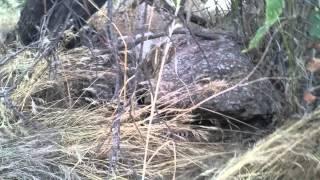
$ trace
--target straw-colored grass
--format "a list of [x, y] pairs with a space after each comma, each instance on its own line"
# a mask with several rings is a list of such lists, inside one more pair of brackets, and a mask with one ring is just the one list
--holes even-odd
[[[39, 63], [31, 77], [25, 79], [11, 96], [19, 106], [29, 117], [27, 122], [16, 122], [12, 120], [12, 113], [1, 104], [1, 146], [0, 155], [2, 160], [0, 172], [2, 177], [6, 179], [14, 178], [41, 179], [102, 179], [109, 178], [132, 179], [141, 177], [143, 173], [144, 154], [148, 128], [147, 124], [151, 106], [137, 107], [132, 111], [128, 108], [124, 110], [121, 120], [121, 132], [120, 159], [117, 170], [117, 177], [108, 171], [109, 156], [111, 147], [111, 125], [115, 117], [115, 106], [111, 104], [102, 104], [92, 108], [87, 105], [66, 108], [62, 108], [42, 97], [42, 104], [33, 97], [41, 90], [52, 88], [52, 84], [65, 86], [66, 83], [51, 82], [47, 77], [46, 63]], [[311, 115], [298, 121], [290, 121], [272, 134], [263, 139], [250, 150], [250, 143], [244, 143], [240, 136], [249, 132], [226, 131], [222, 133], [221, 129], [214, 127], [205, 127], [187, 124], [193, 121], [193, 117], [183, 109], [177, 109], [172, 106], [177, 99], [169, 98], [178, 92], [174, 92], [159, 100], [159, 103], [163, 103], [163, 109], [159, 109], [158, 113], [166, 116], [162, 117], [167, 122], [157, 121], [150, 126], [147, 164], [145, 174], [147, 179], [172, 179], [194, 179], [198, 178], [213, 179], [280, 179], [294, 177], [311, 179], [318, 176], [318, 146], [319, 128], [318, 119], [320, 112], [316, 111]], [[3, 79], [2, 83], [6, 82], [19, 74], [13, 72], [20, 68], [22, 72], [33, 63], [26, 63], [33, 60], [30, 55], [21, 54], [8, 64], [1, 71]], [[61, 76], [61, 81], [68, 81], [79, 75], [76, 71], [68, 72], [68, 76]], [[63, 59], [73, 59], [69, 52], [68, 56], [61, 54], [62, 63], [69, 63]], [[221, 91], [221, 82], [217, 82], [217, 86]], [[224, 140], [220, 140], [222, 136], [226, 136]], [[173, 114], [177, 118], [170, 118]], [[248, 135], [252, 138], [256, 135]]]
[[[121, 132], [120, 159], [117, 169], [116, 175], [109, 173], [109, 158], [111, 146], [111, 124], [116, 117], [115, 112], [116, 107], [113, 103], [99, 104], [93, 107], [85, 103], [77, 106], [70, 106], [68, 99], [77, 100], [71, 92], [73, 87], [71, 82], [80, 82], [84, 79], [83, 72], [69, 64], [79, 62], [79, 67], [90, 64], [90, 56], [87, 49], [80, 48], [67, 52], [59, 52], [61, 64], [57, 79], [53, 81], [48, 78], [48, 71], [45, 60], [39, 63], [32, 73], [25, 78], [11, 96], [18, 106], [28, 117], [27, 121], [14, 121], [12, 112], [1, 104], [0, 109], [1, 120], [0, 137], [1, 144], [0, 155], [2, 160], [0, 170], [1, 177], [5, 179], [19, 178], [32, 179], [125, 179], [138, 179], [145, 175], [146, 179], [254, 179], [280, 179], [294, 177], [311, 179], [318, 176], [318, 146], [319, 124], [317, 123], [320, 112], [316, 111], [311, 115], [298, 121], [290, 121], [254, 146], [244, 141], [260, 137], [259, 130], [246, 132], [238, 130], [223, 131], [217, 127], [204, 127], [200, 125], [189, 125], [195, 118], [189, 113], [190, 109], [178, 109], [173, 106], [176, 102], [181, 100], [173, 98], [177, 92], [170, 93], [158, 100], [161, 107], [154, 116], [154, 123], [150, 125], [148, 134], [148, 123], [150, 119], [151, 105], [138, 106], [133, 109], [125, 108], [121, 118]], [[8, 86], [16, 81], [34, 62], [34, 53], [30, 51], [19, 55], [1, 69], [1, 82], [3, 86]], [[62, 97], [53, 101], [42, 96], [45, 91], [52, 89], [61, 89]], [[223, 82], [215, 82], [208, 86], [208, 90], [218, 92], [228, 86]], [[144, 162], [146, 140], [148, 135], [149, 141], [147, 161]], [[87, 76], [93, 76], [97, 73], [96, 69], [85, 72]], [[197, 88], [191, 91], [197, 94]], [[184, 93], [188, 99], [188, 93]], [[159, 121], [160, 118], [166, 121]]]
[[318, 179], [320, 175], [319, 162], [320, 158], [319, 153], [319, 137], [320, 133], [319, 122], [319, 117], [320, 113], [318, 109], [315, 112], [301, 119], [288, 121], [287, 124], [280, 128], [272, 134], [262, 140], [253, 148], [244, 154], [229, 161], [229, 163], [215, 176], [211, 179], [217, 179], [221, 180], [228, 179]]
[[[0, 154], [2, 162], [0, 172], [2, 177], [6, 179], [14, 178], [43, 179], [103, 179], [116, 177], [108, 171], [111, 143], [111, 125], [116, 116], [115, 111], [116, 107], [112, 103], [96, 105], [94, 108], [86, 103], [71, 107], [65, 99], [70, 95], [73, 100], [80, 98], [67, 93], [68, 89], [72, 92], [72, 88], [78, 87], [65, 82], [81, 82], [84, 72], [70, 65], [70, 61], [79, 60], [80, 68], [82, 64], [81, 58], [90, 62], [86, 49], [76, 49], [74, 53], [59, 52], [61, 63], [61, 69], [58, 73], [58, 77], [55, 81], [49, 80], [45, 61], [38, 63], [31, 74], [26, 76], [11, 96], [21, 112], [26, 113], [27, 121], [14, 121], [12, 114], [5, 106], [1, 105], [1, 121], [3, 125], [1, 132], [1, 145]], [[159, 102], [164, 108], [158, 110], [159, 115], [154, 116], [155, 122], [150, 126], [148, 135], [149, 141], [146, 171], [143, 172], [145, 149], [145, 144], [147, 137], [149, 115], [152, 105], [138, 106], [133, 109], [125, 108], [121, 118], [121, 132], [120, 159], [117, 170], [117, 177], [126, 179], [139, 178], [144, 172], [147, 179], [162, 178], [166, 179], [174, 177], [181, 179], [187, 176], [191, 178], [198, 176], [205, 169], [212, 167], [218, 167], [229, 158], [233, 157], [235, 153], [241, 151], [241, 144], [233, 143], [225, 143], [221, 140], [212, 143], [209, 139], [221, 139], [223, 134], [219, 128], [209, 128], [187, 125], [188, 122], [192, 122], [192, 116], [183, 109], [174, 108], [173, 104], [176, 99], [160, 98]], [[31, 67], [34, 61], [33, 51], [28, 54], [20, 54], [1, 69], [2, 85], [9, 86], [20, 78], [24, 71]], [[56, 99], [52, 102], [43, 95], [45, 91], [52, 89], [62, 89], [62, 94], [66, 95], [62, 100]], [[95, 75], [95, 69], [86, 75]], [[160, 122], [159, 118], [166, 119], [166, 123]], [[213, 90], [214, 85], [210, 85], [209, 90]], [[221, 81], [216, 83], [221, 86]], [[167, 96], [174, 96], [174, 93]]]
[[[12, 111], [5, 106], [1, 99], [0, 104], [0, 179], [139, 179], [143, 176], [147, 179], [215, 179], [219, 180], [230, 179], [316, 179], [320, 178], [319, 163], [319, 148], [320, 126], [319, 121], [320, 111], [316, 110], [305, 117], [288, 120], [282, 120], [283, 125], [254, 145], [256, 139], [261, 137], [260, 129], [246, 130], [223, 130], [218, 127], [206, 127], [199, 125], [190, 125], [196, 119], [189, 113], [192, 108], [184, 109], [179, 109], [172, 106], [183, 99], [175, 99], [177, 93], [185, 94], [188, 99], [188, 93], [179, 91], [169, 93], [165, 96], [159, 98], [157, 102], [162, 108], [150, 118], [150, 111], [154, 112], [155, 104], [142, 106], [125, 107], [121, 116], [121, 133], [120, 156], [116, 174], [112, 174], [109, 170], [112, 141], [111, 126], [116, 116], [116, 105], [111, 102], [90, 104], [81, 100], [84, 94], [78, 94], [73, 92], [83, 90], [76, 85], [86, 81], [91, 81], [100, 73], [111, 73], [110, 69], [94, 70], [86, 67], [91, 63], [90, 53], [88, 49], [80, 48], [65, 52], [57, 52], [61, 63], [58, 70], [58, 77], [52, 81], [48, 76], [47, 62], [43, 60], [34, 67], [32, 72], [23, 77], [22, 82], [10, 96], [20, 110], [27, 117], [26, 121], [17, 121]], [[8, 87], [20, 80], [22, 73], [33, 65], [36, 52], [25, 51], [14, 58], [0, 69], [0, 87]], [[208, 86], [208, 90], [216, 92], [229, 86], [224, 82], [215, 82]], [[297, 81], [292, 81], [286, 86], [292, 94], [286, 95], [292, 98], [298, 98], [295, 90], [300, 84], [289, 85]], [[300, 73], [305, 70], [303, 63], [297, 60], [294, 63], [302, 66], [292, 67], [292, 72]], [[290, 51], [292, 58], [299, 59], [303, 51]], [[60, 95], [55, 97], [49, 96], [52, 91]], [[152, 117], [154, 123], [147, 124]], [[148, 138], [148, 147], [146, 150], [146, 142]], [[196, 94], [198, 89], [192, 89]]]

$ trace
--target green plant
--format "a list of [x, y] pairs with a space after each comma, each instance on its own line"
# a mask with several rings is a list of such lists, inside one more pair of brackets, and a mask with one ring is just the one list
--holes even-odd
[[283, 11], [284, 5], [284, 0], [266, 0], [266, 13], [265, 11], [266, 17], [264, 23], [264, 25], [259, 28], [256, 33], [252, 40], [251, 38], [251, 40], [248, 49], [244, 50], [244, 52], [246, 52], [252, 49], [257, 47], [262, 39], [267, 33], [272, 26], [279, 20], [279, 18]]
[[311, 14], [309, 18], [310, 23], [310, 27], [309, 32], [310, 36], [316, 39], [320, 39], [320, 12], [318, 8], [314, 8], [314, 9]]

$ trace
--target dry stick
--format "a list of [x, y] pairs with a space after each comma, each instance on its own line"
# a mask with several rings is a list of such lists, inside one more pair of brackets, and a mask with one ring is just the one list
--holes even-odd
[[44, 10], [45, 15], [47, 12], [47, 1], [45, 0], [43, 0]]
[[[140, 37], [139, 37], [134, 40], [128, 37], [122, 36], [119, 30], [117, 29], [115, 24], [113, 23], [112, 23], [115, 28], [120, 35], [120, 37], [118, 40], [119, 44], [117, 46], [118, 49], [123, 49], [125, 48], [126, 50], [131, 49], [135, 47], [145, 41], [159, 38], [168, 36], [169, 35], [165, 32], [163, 32], [155, 34], [145, 34], [144, 38]], [[221, 35], [227, 35], [227, 33], [219, 32], [208, 32], [194, 31], [193, 34], [197, 37], [203, 38], [206, 40], [215, 40], [219, 39]], [[177, 29], [172, 32], [172, 35], [179, 34], [187, 34], [188, 32], [188, 30], [182, 29]], [[111, 51], [110, 49], [106, 49], [102, 51], [100, 52], [102, 53], [111, 53]]]
[[[143, 42], [148, 40], [155, 39], [162, 37], [168, 36], [169, 35], [165, 32], [161, 32], [163, 33], [151, 34], [145, 35], [143, 38], [141, 37], [138, 38], [132, 42], [128, 41], [128, 48], [130, 49]], [[194, 31], [193, 34], [194, 36], [206, 39], [207, 40], [215, 40], [219, 39], [221, 35], [226, 35], [226, 33], [218, 32], [208, 32]], [[172, 32], [172, 35], [177, 34], [187, 34], [188, 32], [188, 30], [182, 29], [177, 29]], [[123, 44], [119, 44], [118, 47], [120, 49], [124, 47], [124, 45]], [[126, 41], [120, 41], [123, 43]], [[130, 40], [128, 37], [127, 40]]]
[[[169, 50], [172, 44], [173, 43], [167, 40], [168, 41], [164, 50], [164, 54], [161, 60], [161, 64], [159, 74], [155, 91], [154, 97], [151, 95], [152, 100], [151, 113], [147, 131], [147, 135], [145, 149], [144, 161], [143, 165], [142, 180], [146, 179], [145, 178], [147, 166], [148, 165], [147, 162], [148, 152], [150, 137], [151, 125], [152, 127], [152, 122], [156, 108], [156, 102], [158, 97], [160, 84], [164, 67]], [[169, 38], [172, 36], [175, 24], [175, 20], [174, 19], [171, 25], [171, 29], [169, 29]], [[179, 11], [180, 7], [178, 6], [177, 5], [175, 14], [177, 15]]]
[[118, 74], [116, 78], [116, 85], [114, 95], [117, 99], [117, 106], [115, 118], [112, 124], [111, 130], [112, 134], [112, 141], [110, 165], [109, 169], [110, 173], [114, 174], [116, 172], [116, 168], [119, 156], [120, 146], [120, 128], [122, 108], [120, 100], [119, 90], [121, 73], [121, 69], [118, 57], [118, 51], [116, 46], [114, 42], [115, 38], [114, 37], [112, 26], [113, 18], [112, 20], [113, 6], [113, 2], [114, 1], [110, 0], [108, 2], [107, 9], [108, 15], [109, 17], [107, 27], [107, 35], [112, 47], [112, 56], [115, 60], [117, 65], [118, 70]]
[[[112, 138], [111, 159], [111, 164], [109, 168], [109, 170], [113, 173], [115, 172], [118, 159], [118, 155], [120, 150], [120, 134], [121, 116], [123, 109], [121, 106], [120, 101], [120, 97], [121, 93], [116, 89], [115, 94], [116, 96], [118, 92], [118, 99], [117, 101], [118, 107], [116, 111], [116, 118], [113, 122], [111, 132], [112, 130]], [[112, 0], [108, 1], [108, 16], [104, 15], [104, 17], [108, 19], [108, 25], [109, 41], [111, 38], [112, 52], [114, 57], [117, 58], [117, 54], [118, 46], [114, 44], [115, 37], [114, 39], [112, 34], [113, 30], [111, 27], [111, 25], [116, 29], [119, 34], [125, 50], [126, 50], [127, 53], [127, 44], [125, 41], [123, 36], [117, 27], [112, 21], [112, 15], [113, 5]], [[119, 86], [119, 84], [121, 68], [119, 63], [116, 58], [118, 69], [119, 76], [118, 74], [117, 79], [117, 85], [115, 86]], [[100, 9], [92, 0], [88, 0], [91, 4], [95, 8], [99, 11]], [[125, 60], [127, 63], [127, 58], [125, 55]], [[125, 73], [126, 71], [126, 67], [125, 67]]]

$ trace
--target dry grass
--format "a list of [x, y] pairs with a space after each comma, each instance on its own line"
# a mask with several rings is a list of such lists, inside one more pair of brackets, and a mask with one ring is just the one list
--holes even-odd
[[320, 134], [319, 123], [319, 117], [320, 113], [317, 109], [315, 112], [301, 119], [288, 121], [286, 125], [280, 128], [272, 134], [262, 140], [251, 150], [239, 157], [235, 158], [228, 163], [226, 167], [221, 170], [218, 175], [212, 179], [228, 179], [318, 179], [320, 174], [319, 163], [320, 158], [319, 153], [319, 138]]
[[[1, 105], [1, 146], [0, 155], [2, 160], [0, 169], [1, 175], [4, 179], [20, 178], [31, 179], [99, 179], [111, 178], [128, 179], [140, 178], [143, 173], [145, 146], [148, 128], [147, 124], [152, 106], [137, 107], [133, 112], [128, 107], [122, 115], [121, 134], [121, 150], [117, 176], [109, 173], [108, 169], [111, 144], [111, 124], [115, 117], [115, 106], [111, 104], [102, 104], [90, 109], [85, 104], [77, 108], [60, 108], [42, 96], [42, 104], [34, 98], [35, 94], [53, 84], [60, 85], [65, 83], [48, 81], [45, 63], [40, 63], [31, 77], [25, 79], [12, 96], [22, 110], [30, 115], [28, 122], [14, 122], [9, 110]], [[320, 112], [316, 111], [311, 115], [298, 121], [289, 121], [286, 125], [262, 140], [249, 151], [249, 145], [242, 142], [235, 130], [230, 133], [229, 142], [218, 140], [213, 141], [214, 137], [222, 136], [221, 130], [214, 127], [191, 126], [186, 124], [194, 120], [185, 109], [176, 109], [171, 106], [177, 100], [169, 97], [178, 92], [169, 93], [167, 98], [159, 99], [165, 108], [159, 110], [159, 114], [165, 115], [166, 123], [156, 122], [150, 126], [146, 175], [146, 179], [172, 179], [202, 179], [280, 179], [293, 177], [298, 179], [318, 177], [318, 148], [319, 128], [318, 119]], [[13, 79], [20, 74], [15, 72], [22, 66], [22, 70], [29, 66], [33, 56], [22, 54], [1, 69], [3, 83]], [[62, 77], [61, 81], [71, 80], [75, 77], [81, 76], [81, 72], [73, 71]], [[70, 53], [68, 56], [61, 55], [62, 63], [67, 63], [63, 58], [71, 59]], [[154, 119], [161, 118], [157, 114]], [[169, 114], [173, 116], [177, 118], [169, 118]], [[217, 82], [218, 87], [223, 83]], [[226, 130], [223, 135], [228, 136]]]
[[[195, 119], [189, 114], [190, 109], [176, 109], [173, 105], [179, 100], [172, 98], [178, 93], [188, 94], [184, 92], [173, 92], [157, 101], [163, 108], [158, 110], [158, 114], [153, 115], [154, 123], [148, 127], [152, 106], [137, 107], [133, 110], [127, 107], [121, 117], [121, 132], [120, 159], [117, 169], [116, 175], [109, 172], [109, 157], [111, 146], [111, 125], [115, 117], [115, 105], [111, 103], [91, 106], [80, 101], [82, 94], [76, 97], [73, 91], [77, 88], [72, 88], [74, 83], [78, 83], [86, 76], [96, 74], [98, 70], [78, 71], [72, 68], [75, 62], [88, 63], [90, 51], [83, 49], [66, 52], [58, 52], [63, 68], [59, 72], [59, 78], [54, 81], [49, 80], [45, 61], [37, 65], [32, 75], [26, 76], [11, 96], [18, 106], [20, 111], [24, 112], [28, 118], [26, 122], [14, 120], [12, 112], [0, 102], [0, 173], [2, 179], [140, 179], [145, 173], [146, 179], [304, 179], [319, 179], [319, 123], [320, 111], [316, 110], [310, 115], [306, 116], [299, 120], [288, 120], [273, 133], [259, 141], [253, 148], [250, 143], [245, 143], [245, 134], [249, 134], [249, 138], [260, 137], [252, 132], [244, 132], [235, 130], [222, 132], [220, 128], [189, 125]], [[30, 67], [34, 59], [34, 52], [26, 52], [15, 58], [0, 69], [0, 83], [1, 87], [11, 86], [20, 76], [22, 72]], [[291, 71], [299, 73], [304, 70], [303, 63], [298, 62], [303, 50], [290, 51], [292, 58], [297, 58]], [[49, 89], [58, 90], [61, 96], [54, 99], [42, 93]], [[207, 90], [219, 90], [226, 85], [222, 82], [216, 82]], [[287, 85], [288, 91], [295, 91], [293, 87], [299, 86], [299, 84]], [[145, 162], [146, 138], [150, 138]], [[289, 98], [296, 98], [297, 94], [292, 92]], [[164, 119], [166, 123], [158, 119]], [[78, 106], [74, 105], [79, 102]]]
[[[6, 179], [14, 178], [39, 179], [95, 179], [116, 178], [108, 170], [111, 141], [111, 125], [115, 117], [115, 107], [112, 103], [98, 105], [93, 108], [86, 104], [77, 107], [71, 106], [64, 99], [69, 98], [62, 96], [62, 100], [56, 99], [52, 102], [43, 95], [42, 91], [54, 88], [62, 89], [63, 94], [68, 95], [67, 91], [78, 86], [67, 86], [72, 83], [64, 83], [76, 80], [80, 83], [83, 76], [83, 72], [69, 66], [73, 58], [79, 60], [80, 56], [87, 60], [88, 52], [84, 49], [80, 52], [77, 48], [75, 54], [61, 52], [60, 57], [62, 65], [65, 69], [59, 71], [59, 78], [55, 81], [51, 81], [48, 77], [45, 61], [38, 64], [32, 74], [24, 79], [11, 96], [18, 106], [29, 118], [26, 122], [21, 121], [15, 122], [11, 113], [5, 106], [1, 106], [1, 145], [0, 155], [2, 160], [0, 172], [2, 177]], [[160, 115], [154, 115], [155, 123], [150, 126], [148, 137], [149, 141], [147, 163], [145, 174], [147, 179], [161, 178], [165, 179], [175, 177], [179, 179], [186, 177], [196, 177], [205, 169], [209, 167], [219, 167], [221, 163], [234, 156], [241, 148], [235, 144], [225, 144], [222, 140], [215, 142], [209, 142], [210, 136], [222, 136], [221, 130], [217, 128], [209, 128], [205, 129], [198, 126], [191, 126], [185, 124], [192, 121], [192, 116], [183, 109], [177, 109], [172, 106], [177, 99], [168, 100], [164, 98], [158, 100], [165, 108], [157, 110]], [[147, 123], [150, 118], [151, 105], [142, 107], [137, 107], [133, 110], [128, 107], [122, 115], [121, 122], [121, 146], [120, 161], [118, 167], [117, 178], [129, 179], [142, 177], [143, 172], [144, 158], [148, 127]], [[25, 54], [20, 54], [1, 69], [2, 86], [9, 86], [19, 78], [24, 70], [28, 69], [32, 64], [33, 58], [32, 51]], [[166, 119], [166, 123], [159, 122], [159, 118]], [[213, 91], [214, 84], [207, 88]], [[78, 97], [74, 97], [70, 94], [75, 101]], [[94, 74], [95, 70], [88, 74]]]
[[[128, 107], [122, 115], [121, 134], [121, 150], [117, 176], [109, 173], [108, 169], [111, 144], [111, 124], [115, 117], [115, 106], [111, 104], [102, 104], [90, 109], [85, 104], [77, 108], [61, 108], [43, 98], [43, 103], [38, 103], [33, 97], [40, 90], [53, 84], [60, 84], [48, 80], [45, 65], [40, 63], [31, 77], [21, 84], [12, 96], [24, 112], [29, 114], [29, 122], [13, 122], [11, 112], [1, 105], [1, 146], [0, 155], [2, 160], [0, 169], [1, 175], [4, 179], [20, 178], [33, 179], [101, 179], [109, 178], [130, 179], [140, 178], [143, 173], [145, 146], [148, 128], [147, 124], [152, 106], [137, 107], [133, 112]], [[213, 127], [206, 127], [186, 125], [194, 120], [184, 109], [177, 109], [170, 106], [177, 100], [169, 97], [178, 92], [174, 92], [166, 98], [158, 100], [165, 108], [159, 109], [158, 113], [164, 115], [167, 123], [156, 122], [150, 126], [146, 175], [146, 179], [187, 179], [285, 179], [311, 179], [319, 176], [318, 170], [319, 160], [318, 148], [319, 128], [318, 119], [320, 112], [316, 111], [311, 115], [298, 121], [290, 121], [272, 134], [262, 140], [249, 151], [249, 145], [242, 142], [238, 135], [246, 133], [233, 131], [221, 133], [221, 129]], [[2, 69], [3, 83], [19, 74], [13, 73], [21, 64], [25, 64], [24, 68], [29, 66], [28, 60], [32, 61], [32, 56], [22, 54]], [[66, 76], [62, 76], [64, 81], [67, 76], [69, 80], [81, 75], [74, 71]], [[229, 143], [218, 139], [221, 135], [228, 136]], [[222, 82], [217, 82], [218, 88]], [[175, 117], [169, 119], [169, 115]], [[156, 115], [155, 119], [161, 117]], [[72, 57], [62, 55], [62, 57]], [[21, 61], [26, 63], [16, 63]]]
[[[12, 113], [1, 104], [0, 109], [1, 120], [0, 137], [1, 145], [0, 154], [1, 161], [0, 174], [3, 179], [104, 179], [140, 179], [145, 172], [146, 179], [277, 179], [304, 178], [311, 179], [318, 176], [318, 146], [319, 124], [317, 123], [320, 112], [316, 111], [311, 115], [299, 121], [291, 121], [275, 132], [262, 140], [250, 150], [251, 145], [245, 142], [244, 134], [253, 132], [239, 132], [235, 130], [222, 132], [219, 128], [186, 125], [193, 121], [193, 117], [189, 113], [190, 109], [176, 109], [173, 105], [180, 100], [173, 98], [178, 93], [189, 96], [187, 92], [172, 92], [157, 101], [162, 107], [154, 117], [154, 124], [150, 125], [149, 134], [147, 124], [150, 119], [151, 105], [147, 106], [125, 109], [121, 119], [121, 134], [120, 159], [117, 169], [116, 175], [109, 173], [109, 157], [111, 146], [111, 125], [115, 117], [115, 105], [111, 103], [98, 105], [93, 108], [86, 104], [77, 107], [70, 105], [68, 99], [76, 100], [80, 99], [67, 91], [72, 92], [73, 87], [70, 82], [80, 82], [84, 77], [83, 72], [71, 65], [78, 61], [79, 67], [90, 62], [89, 52], [85, 49], [76, 49], [67, 53], [59, 52], [59, 56], [63, 67], [59, 73], [59, 78], [54, 81], [49, 80], [45, 61], [38, 64], [31, 76], [27, 76], [22, 83], [13, 93], [12, 97], [22, 111], [28, 115], [28, 122], [15, 122], [12, 117]], [[33, 52], [27, 52], [21, 54], [1, 69], [1, 80], [2, 86], [9, 86], [20, 76], [22, 72], [32, 65], [34, 58]], [[40, 92], [52, 89], [61, 89], [62, 99], [55, 99], [53, 102]], [[209, 91], [218, 92], [228, 86], [223, 82], [216, 82], [207, 87]], [[147, 161], [144, 163], [145, 145], [148, 136], [149, 140]], [[87, 75], [93, 75], [97, 73], [95, 69], [86, 71]], [[158, 119], [166, 119], [166, 124]], [[197, 94], [197, 88], [191, 91]], [[251, 133], [250, 138], [257, 137]], [[146, 171], [142, 168], [146, 164]]]

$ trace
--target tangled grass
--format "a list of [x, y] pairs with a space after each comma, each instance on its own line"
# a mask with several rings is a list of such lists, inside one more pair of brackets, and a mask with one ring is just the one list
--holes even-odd
[[[171, 99], [164, 108], [159, 110], [159, 114], [165, 115], [166, 123], [159, 122], [152, 124], [148, 135], [149, 143], [146, 173], [143, 172], [145, 148], [148, 128], [147, 124], [151, 106], [138, 107], [134, 109], [129, 108], [125, 109], [121, 119], [121, 130], [120, 159], [117, 169], [117, 174], [111, 174], [109, 170], [109, 157], [111, 146], [111, 125], [115, 117], [115, 105], [111, 103], [92, 106], [87, 104], [76, 107], [72, 106], [73, 101], [82, 97], [72, 97], [72, 90], [67, 82], [78, 79], [83, 76], [82, 72], [61, 70], [62, 79], [53, 81], [48, 78], [47, 66], [46, 61], [38, 64], [31, 76], [26, 76], [11, 96], [19, 109], [28, 117], [26, 121], [15, 121], [14, 113], [0, 102], [0, 174], [2, 179], [139, 179], [145, 173], [147, 179], [216, 179], [220, 180], [229, 179], [319, 179], [319, 123], [320, 111], [317, 109], [301, 118], [283, 120], [283, 125], [254, 145], [246, 140], [249, 133], [249, 138], [260, 138], [259, 132], [231, 130], [224, 130], [214, 127], [206, 127], [199, 125], [186, 125], [193, 121], [193, 117], [188, 113], [189, 109], [174, 109], [169, 106], [175, 99], [167, 98], [163, 100], [159, 99], [160, 103]], [[283, 38], [286, 45], [284, 49], [277, 49], [278, 43], [270, 49], [269, 54], [285, 52], [290, 63], [289, 76], [296, 79], [285, 84], [287, 95], [290, 99], [290, 105], [297, 106], [297, 88], [302, 85], [297, 82], [302, 78], [308, 79], [303, 59], [307, 40], [300, 37], [298, 30], [303, 28], [296, 25], [299, 20], [290, 18], [299, 10], [297, 0], [291, 2], [287, 15], [292, 23], [281, 25], [279, 39]], [[32, 63], [34, 58], [34, 52], [25, 51], [0, 69], [1, 87], [11, 86]], [[51, 88], [61, 91], [63, 96], [53, 101], [46, 96], [33, 96]], [[67, 63], [73, 57], [78, 60], [89, 54], [86, 50], [79, 50], [84, 54], [60, 54], [62, 64]], [[244, 28], [253, 27], [250, 20], [258, 20], [248, 18]], [[310, 7], [306, 7], [301, 13], [304, 17], [310, 11]], [[247, 33], [255, 30], [246, 29]], [[288, 36], [297, 35], [295, 39]], [[72, 102], [68, 103], [71, 98]]]
[[[49, 80], [46, 68], [46, 62], [38, 64], [31, 76], [24, 77], [22, 82], [11, 96], [20, 109], [27, 117], [26, 121], [13, 122], [13, 113], [4, 106], [1, 106], [1, 120], [3, 125], [1, 129], [1, 146], [0, 155], [2, 160], [0, 172], [4, 179], [18, 178], [37, 179], [94, 179], [117, 178], [129, 179], [141, 177], [143, 172], [145, 145], [148, 128], [147, 124], [151, 108], [151, 104], [133, 109], [128, 107], [122, 115], [121, 120], [121, 133], [120, 160], [117, 171], [117, 177], [109, 173], [109, 157], [111, 146], [111, 125], [116, 116], [115, 112], [116, 106], [111, 103], [93, 106], [89, 104], [83, 104], [77, 107], [71, 106], [66, 101], [57, 99], [53, 102], [38, 94], [53, 87], [67, 90], [65, 81], [72, 81], [78, 77], [83, 77], [82, 71], [73, 71], [69, 69], [59, 72], [61, 76], [55, 81]], [[233, 136], [234, 132], [223, 134], [221, 129], [188, 125], [192, 121], [192, 117], [187, 110], [170, 108], [171, 100], [165, 108], [158, 110], [162, 118], [167, 119], [164, 124], [162, 120], [152, 124], [149, 135], [149, 144], [146, 177], [150, 179], [175, 177], [180, 180], [186, 176], [193, 177], [199, 176], [202, 170], [211, 167], [219, 166], [227, 159], [233, 157], [236, 152], [241, 151], [236, 142], [226, 143], [222, 140], [214, 142], [209, 140], [214, 135], [218, 139], [223, 136]], [[2, 85], [7, 85], [14, 83], [21, 73], [32, 65], [33, 55], [22, 53], [1, 69]], [[61, 62], [67, 66], [72, 57], [71, 52], [66, 55], [61, 52]], [[87, 53], [84, 48], [82, 56], [78, 48], [75, 58], [82, 57]], [[69, 86], [70, 91], [78, 86]], [[20, 64], [24, 64], [23, 68], [19, 70]], [[70, 97], [76, 100], [81, 97]], [[164, 98], [160, 103], [168, 99]], [[60, 96], [64, 99], [69, 97]]]
[[214, 179], [292, 179], [318, 179], [320, 171], [319, 160], [320, 160], [319, 151], [319, 137], [320, 133], [319, 124], [319, 110], [316, 110], [311, 114], [299, 119], [288, 121], [287, 124], [280, 128], [270, 135], [259, 142], [249, 151], [239, 157], [232, 159], [219, 173]]
[[[143, 173], [145, 143], [148, 128], [147, 124], [151, 106], [138, 107], [134, 110], [127, 108], [121, 117], [121, 132], [120, 159], [117, 169], [117, 175], [109, 174], [109, 157], [111, 146], [111, 125], [115, 117], [115, 104], [101, 104], [94, 107], [86, 105], [75, 108], [62, 108], [55, 102], [44, 102], [49, 99], [42, 98], [42, 102], [35, 100], [34, 95], [47, 88], [51, 88], [53, 84], [60, 85], [65, 83], [52, 82], [45, 71], [46, 63], [39, 63], [32, 76], [25, 79], [12, 95], [22, 111], [28, 116], [28, 121], [12, 121], [12, 112], [1, 104], [1, 123], [0, 134], [1, 144], [0, 155], [2, 160], [0, 169], [1, 177], [5, 179], [107, 179], [140, 179]], [[194, 118], [186, 110], [170, 108], [170, 101], [168, 106], [159, 110], [159, 114], [166, 114], [166, 123], [155, 123], [151, 125], [146, 174], [146, 178], [151, 179], [235, 179], [277, 179], [304, 178], [311, 179], [319, 176], [319, 166], [318, 139], [320, 131], [318, 121], [320, 113], [318, 109], [312, 114], [301, 119], [289, 121], [273, 133], [261, 140], [254, 146], [250, 143], [246, 143], [245, 134], [249, 134], [250, 138], [259, 137], [252, 132], [236, 131], [238, 130], [224, 131], [215, 127], [206, 127], [199, 125], [190, 125]], [[31, 66], [32, 56], [31, 52], [19, 55], [2, 69], [2, 82], [10, 83], [19, 75], [18, 68], [22, 70]], [[71, 80], [80, 75], [81, 72], [74, 71], [63, 78]], [[71, 57], [69, 53], [68, 56], [61, 55], [62, 62], [67, 63]], [[63, 61], [65, 56], [68, 61]]]

